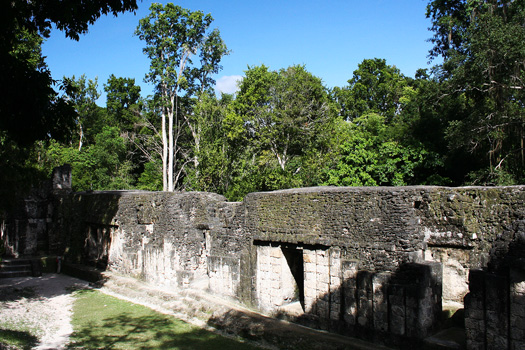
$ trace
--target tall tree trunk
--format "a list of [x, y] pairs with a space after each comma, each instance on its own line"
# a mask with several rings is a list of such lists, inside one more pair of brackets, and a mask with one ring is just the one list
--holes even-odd
[[192, 124], [190, 119], [185, 115], [184, 114], [184, 118], [191, 132], [192, 136], [194, 140], [194, 154], [193, 161], [195, 169], [195, 179], [197, 180], [199, 176], [199, 169], [198, 169], [200, 162], [199, 163], [200, 149], [200, 145], [201, 131], [200, 127], [196, 121], [195, 124]]
[[80, 152], [82, 148], [83, 144], [83, 136], [84, 136], [82, 124], [81, 124], [79, 120], [79, 140], [78, 151]]
[[168, 191], [173, 193], [174, 187], [173, 181], [174, 159], [174, 144], [173, 133], [174, 115], [177, 109], [174, 105], [174, 100], [173, 96], [170, 97], [171, 102], [170, 111], [168, 117], [169, 122], [168, 131]]
[[166, 123], [166, 112], [165, 114], [166, 109], [164, 108], [163, 107], [162, 118], [162, 156], [163, 178], [163, 191], [168, 191], [167, 170], [168, 148], [167, 136]]

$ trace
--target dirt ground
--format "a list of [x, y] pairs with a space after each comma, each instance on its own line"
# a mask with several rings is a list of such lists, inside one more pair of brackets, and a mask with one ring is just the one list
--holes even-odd
[[43, 350], [64, 349], [72, 332], [71, 320], [73, 300], [71, 293], [76, 289], [88, 287], [87, 282], [61, 274], [45, 274], [40, 277], [31, 277], [0, 279], [0, 324], [14, 326], [16, 330], [27, 331], [37, 336], [41, 342], [34, 349]]

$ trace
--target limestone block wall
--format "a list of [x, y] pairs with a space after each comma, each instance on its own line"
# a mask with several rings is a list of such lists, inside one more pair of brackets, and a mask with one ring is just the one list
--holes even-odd
[[448, 300], [461, 301], [468, 290], [468, 271], [472, 268], [486, 268], [491, 264], [495, 264], [502, 259], [493, 259], [497, 256], [505, 255], [509, 245], [516, 240], [517, 233], [524, 230], [515, 225], [523, 221], [525, 214], [524, 186], [514, 186], [512, 187], [475, 187], [453, 188], [437, 188], [427, 191], [421, 195], [420, 209], [421, 229], [425, 235], [426, 249], [426, 260], [437, 261], [443, 263], [444, 277], [444, 283], [447, 287], [444, 291], [444, 298]]
[[513, 268], [505, 273], [495, 273], [479, 270], [471, 270], [470, 275], [470, 291], [465, 298], [465, 323], [468, 349], [525, 349], [525, 265], [518, 268]]
[[[228, 221], [228, 215], [224, 215], [224, 197], [218, 195], [205, 193], [164, 193], [112, 191], [114, 192], [79, 193], [63, 198], [55, 217], [57, 224], [54, 235], [62, 235], [63, 250], [70, 261], [88, 263], [124, 274], [140, 278], [159, 285], [184, 287], [197, 280], [203, 280], [207, 283], [209, 276], [220, 283], [214, 283], [221, 294], [234, 296], [239, 283], [239, 259], [234, 255], [235, 250], [227, 240], [234, 240], [235, 232], [231, 227], [232, 223]], [[220, 241], [213, 238], [222, 233], [226, 240]], [[230, 257], [222, 254], [225, 249], [230, 249]], [[229, 235], [225, 231], [234, 232]]]
[[290, 247], [301, 251], [303, 280], [302, 291], [304, 316], [298, 320], [308, 325], [372, 339], [387, 339], [391, 342], [402, 344], [404, 339], [420, 340], [430, 334], [438, 321], [443, 299], [461, 302], [468, 291], [468, 271], [473, 268], [488, 268], [502, 263], [495, 257], [506, 256], [509, 248], [523, 229], [521, 223], [525, 216], [525, 194], [523, 186], [510, 187], [484, 188], [405, 187], [401, 188], [321, 188], [299, 189], [250, 194], [245, 199], [245, 229], [259, 246], [256, 253], [250, 256], [257, 262], [251, 268], [256, 281], [253, 285], [256, 291], [251, 304], [278, 314], [287, 307], [287, 294], [276, 289], [291, 280], [282, 267], [284, 260], [278, 249]]
[[517, 229], [514, 240], [503, 249], [499, 249], [490, 256], [491, 261], [486, 269], [471, 269], [469, 275], [469, 292], [465, 297], [465, 322], [468, 349], [525, 349], [525, 233], [523, 222], [515, 222], [512, 226]]
[[358, 188], [336, 188], [332, 187], [288, 190], [249, 194], [245, 199], [246, 213], [245, 228], [257, 241], [338, 247], [343, 260], [358, 260], [362, 269], [378, 271], [394, 271], [400, 266], [408, 262], [427, 261], [439, 262], [443, 265], [444, 299], [461, 302], [468, 289], [468, 269], [487, 267], [493, 254], [503, 254], [519, 229], [513, 226], [525, 218], [525, 194], [523, 186], [485, 188], [475, 187], [453, 188], [440, 187]]
[[48, 233], [53, 223], [54, 197], [63, 194], [68, 194], [71, 190], [71, 170], [70, 166], [66, 165], [54, 169], [50, 180], [43, 183], [41, 188], [33, 188], [26, 197], [20, 198], [15, 206], [8, 216], [6, 220], [0, 220], [0, 247], [2, 247], [6, 255], [15, 257], [35, 255], [47, 252], [54, 248], [54, 241], [50, 239]]
[[378, 272], [361, 269], [357, 260], [342, 260], [340, 248], [317, 246], [301, 246], [286, 244], [265, 244], [261, 242], [256, 244], [257, 254], [256, 284], [258, 308], [265, 312], [277, 316], [283, 313], [296, 316], [297, 321], [311, 327], [372, 339], [393, 344], [409, 344], [414, 345], [433, 331], [439, 320], [441, 308], [442, 272], [441, 263], [429, 262], [404, 264], [394, 272]]
[[255, 193], [247, 195], [244, 201], [246, 209], [245, 230], [250, 232], [254, 239], [260, 241], [341, 247], [342, 258], [354, 258], [360, 260], [365, 268], [393, 269], [401, 263], [422, 257], [424, 246], [423, 236], [419, 229], [418, 220], [414, 207], [413, 189], [397, 188], [343, 188], [328, 187], [277, 191], [266, 193]]
[[[512, 324], [522, 322], [522, 279], [511, 261], [518, 261], [524, 255], [517, 247], [525, 235], [525, 186], [488, 188], [404, 187], [343, 188], [325, 187], [288, 190], [250, 194], [240, 203], [228, 203], [223, 196], [209, 193], [170, 193], [127, 191], [72, 193], [58, 190], [36, 207], [46, 218], [45, 233], [49, 252], [64, 255], [68, 261], [87, 263], [165, 286], [178, 288], [201, 282], [214, 293], [233, 298], [270, 314], [288, 313], [295, 316], [298, 321], [311, 326], [351, 335], [401, 344], [406, 340], [421, 340], [435, 328], [443, 299], [461, 302], [466, 294], [467, 328], [472, 349], [482, 337], [485, 345], [493, 338], [496, 344], [520, 344], [524, 330]], [[499, 324], [492, 311], [500, 308], [509, 304], [507, 328], [495, 337], [492, 325]], [[474, 269], [484, 271], [483, 283], [477, 283], [476, 272], [468, 273]], [[23, 231], [17, 230], [9, 236], [21, 240]], [[491, 286], [502, 283], [505, 290], [493, 290]], [[508, 298], [496, 302], [494, 296], [502, 294]], [[35, 240], [23, 238], [26, 247]]]

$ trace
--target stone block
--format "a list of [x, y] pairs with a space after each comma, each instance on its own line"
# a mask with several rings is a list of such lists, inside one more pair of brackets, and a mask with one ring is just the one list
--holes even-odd
[[316, 268], [317, 273], [320, 275], [326, 276], [326, 279], [329, 279], [330, 275], [330, 271], [328, 265], [317, 265]]
[[319, 319], [328, 320], [329, 318], [329, 313], [330, 309], [329, 306], [329, 302], [325, 301], [326, 300], [319, 299], [316, 304], [317, 304], [316, 309], [317, 307], [317, 315], [321, 318]]
[[373, 317], [374, 329], [385, 332], [388, 331], [388, 295], [387, 288], [390, 281], [391, 275], [390, 273], [378, 273], [373, 275], [372, 279], [373, 301]]
[[509, 318], [508, 302], [509, 302], [508, 280], [506, 277], [490, 273], [485, 274], [485, 309], [486, 339], [487, 349], [500, 349], [507, 348], [508, 346], [507, 338], [509, 330], [509, 326], [508, 322]]
[[316, 277], [317, 275], [315, 271], [311, 272], [312, 271], [305, 271], [304, 274], [304, 282], [305, 288], [307, 284], [310, 288], [315, 288], [317, 281], [316, 283], [317, 278]]
[[329, 255], [326, 250], [320, 249], [318, 249], [314, 252], [316, 252], [317, 262], [319, 264], [323, 264], [328, 265], [329, 261], [328, 262]]
[[341, 278], [339, 277], [330, 276], [330, 280], [331, 290], [336, 288], [340, 288], [340, 287], [342, 283]]
[[271, 258], [276, 259], [280, 259], [282, 257], [282, 253], [280, 248], [276, 247], [270, 247], [270, 254], [269, 254]]
[[317, 283], [317, 287], [318, 295], [321, 296], [329, 296], [330, 290], [330, 286], [327, 280], [327, 282], [319, 281], [318, 279]]
[[486, 350], [485, 347], [485, 342], [476, 342], [469, 339], [468, 338], [466, 342], [467, 348], [467, 349], [472, 350]]
[[341, 250], [337, 248], [331, 248], [330, 251], [330, 275], [336, 277], [341, 277], [342, 271], [341, 254]]
[[525, 349], [525, 339], [524, 341], [523, 338], [520, 340], [516, 340], [511, 342], [510, 346], [510, 350], [521, 350]]
[[356, 294], [357, 290], [356, 285], [356, 281], [355, 277], [352, 279], [348, 279], [343, 282], [342, 294], [342, 298], [344, 302], [345, 307], [343, 311], [343, 317], [345, 321], [350, 325], [355, 325], [357, 313], [357, 296]]
[[418, 286], [413, 285], [405, 286], [405, 315], [406, 333], [409, 337], [420, 338], [421, 334], [421, 330], [419, 326], [418, 294], [419, 290]]
[[323, 273], [319, 271], [317, 271], [316, 277], [317, 283], [321, 283], [326, 284], [328, 285], [330, 282], [330, 275], [326, 273]]
[[332, 310], [332, 307], [331, 309], [332, 311], [330, 313], [330, 319], [334, 321], [336, 321], [340, 319], [341, 315], [340, 311], [336, 310]]
[[373, 326], [373, 300], [372, 281], [373, 273], [366, 271], [359, 271], [357, 275], [357, 320], [358, 324], [366, 328], [371, 329]]
[[316, 271], [316, 265], [313, 263], [306, 263], [302, 266], [304, 266], [304, 272], [307, 273], [311, 273], [309, 272], [315, 273]]
[[266, 266], [270, 265], [270, 258], [267, 254], [267, 252], [268, 251], [259, 249], [258, 252], [257, 258], [258, 260], [258, 264], [261, 266]]
[[484, 339], [484, 321], [470, 318], [466, 318], [464, 322], [465, 322], [465, 327], [468, 340], [469, 339], [475, 340], [478, 341], [483, 341]]
[[525, 270], [513, 268], [510, 271], [510, 308], [510, 339], [511, 347], [516, 348], [517, 344], [525, 342], [525, 294], [522, 293], [525, 289]]
[[388, 301], [389, 315], [388, 319], [390, 332], [396, 335], [403, 335], [406, 333], [405, 324], [406, 313], [405, 306], [405, 287], [401, 285], [390, 284], [388, 287]]
[[342, 262], [342, 266], [343, 280], [354, 279], [356, 278], [359, 266], [359, 261], [357, 260], [343, 260]]
[[315, 251], [304, 249], [303, 252], [303, 260], [305, 264], [316, 264], [316, 256]]

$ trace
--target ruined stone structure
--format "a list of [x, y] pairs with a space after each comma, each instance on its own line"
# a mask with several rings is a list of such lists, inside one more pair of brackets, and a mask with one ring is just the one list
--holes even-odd
[[[248, 194], [243, 202], [228, 202], [220, 195], [196, 192], [176, 193], [125, 191], [80, 193], [55, 191], [46, 204], [47, 251], [65, 256], [67, 261], [94, 265], [170, 288], [206, 287], [213, 293], [234, 299], [270, 315], [284, 315], [308, 326], [395, 345], [418, 344], [439, 326], [442, 301], [465, 302], [465, 327], [468, 349], [524, 349], [525, 328], [525, 186], [484, 188], [476, 187], [455, 188], [437, 187], [342, 188], [323, 187]], [[25, 254], [36, 253], [37, 246], [19, 243]], [[11, 225], [11, 242], [18, 234], [17, 229], [24, 224]]]

